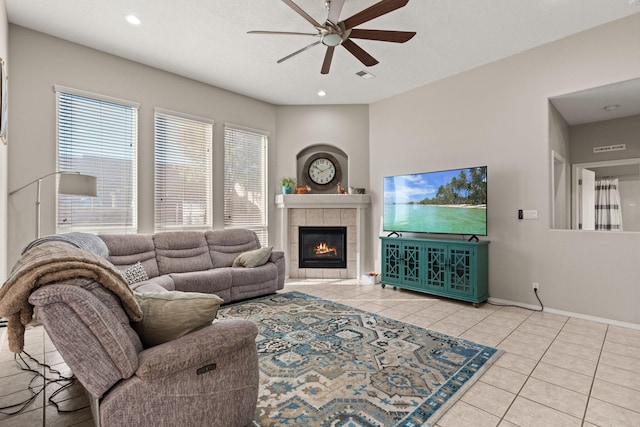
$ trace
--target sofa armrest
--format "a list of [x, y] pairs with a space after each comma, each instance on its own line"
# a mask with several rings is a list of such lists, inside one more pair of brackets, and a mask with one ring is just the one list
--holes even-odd
[[279, 251], [273, 250], [268, 261], [271, 262], [277, 263], [279, 259], [284, 259], [284, 253], [283, 251]]
[[255, 345], [255, 339], [259, 330], [253, 322], [242, 319], [219, 320], [210, 326], [186, 335], [174, 340], [145, 350], [140, 353], [138, 359], [139, 364], [136, 374], [141, 380], [155, 380], [185, 369], [199, 369], [211, 364], [216, 358], [247, 345]]

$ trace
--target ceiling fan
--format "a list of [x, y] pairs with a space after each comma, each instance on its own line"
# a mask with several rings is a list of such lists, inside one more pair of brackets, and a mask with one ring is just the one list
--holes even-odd
[[321, 70], [321, 74], [328, 74], [330, 69], [335, 47], [341, 45], [366, 66], [372, 66], [378, 64], [377, 60], [355, 43], [352, 39], [363, 39], [399, 43], [404, 43], [412, 38], [417, 32], [359, 29], [354, 27], [405, 6], [409, 0], [382, 0], [368, 8], [361, 11], [346, 19], [339, 21], [339, 17], [345, 0], [325, 0], [325, 6], [328, 10], [328, 17], [324, 24], [319, 23], [291, 0], [281, 0], [315, 27], [317, 33], [310, 33], [275, 31], [249, 31], [248, 34], [275, 34], [313, 36], [321, 39], [278, 60], [277, 63], [281, 63], [317, 45], [324, 44], [327, 48]]

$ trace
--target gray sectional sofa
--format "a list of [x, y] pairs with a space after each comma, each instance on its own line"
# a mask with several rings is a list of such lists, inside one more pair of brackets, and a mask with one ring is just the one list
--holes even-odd
[[284, 287], [285, 271], [285, 260], [283, 251], [272, 251], [269, 259], [265, 264], [254, 268], [232, 267], [234, 261], [238, 255], [261, 247], [258, 237], [253, 231], [245, 229], [230, 229], [224, 230], [163, 232], [147, 235], [140, 234], [130, 235], [99, 235], [109, 250], [107, 259], [119, 269], [124, 270], [140, 261], [149, 279], [130, 285], [137, 292], [187, 291], [216, 294], [227, 303], [274, 293]]

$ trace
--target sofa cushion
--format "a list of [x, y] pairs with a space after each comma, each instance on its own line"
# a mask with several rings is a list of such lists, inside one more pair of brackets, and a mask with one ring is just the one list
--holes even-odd
[[192, 292], [170, 291], [172, 292], [158, 292], [134, 294], [143, 311], [143, 321], [132, 324], [143, 344], [147, 348], [167, 342], [210, 325], [217, 315], [218, 309], [223, 300], [216, 295]]
[[251, 268], [260, 266], [265, 264], [269, 260], [272, 251], [272, 247], [264, 247], [262, 248], [245, 252], [237, 256], [233, 263], [232, 267], [244, 267]]
[[149, 277], [157, 277], [159, 274], [154, 245], [153, 240], [151, 235], [137, 234], [132, 235], [98, 235], [105, 243], [109, 251], [108, 260], [122, 271], [137, 262], [141, 263]]
[[157, 277], [151, 278], [145, 281], [135, 283], [129, 286], [134, 290], [139, 293], [146, 292], [153, 292], [172, 291], [176, 290], [173, 280], [169, 275], [163, 275]]
[[207, 243], [202, 232], [179, 231], [177, 232], [167, 232], [157, 233], [153, 235], [153, 242], [155, 247], [157, 264], [160, 274], [178, 273], [207, 270], [213, 268]]
[[252, 250], [259, 249], [261, 245], [256, 233], [247, 229], [229, 229], [225, 230], [211, 230], [204, 232], [209, 248], [210, 255], [214, 268], [227, 267], [231, 267], [234, 261], [239, 254]]
[[220, 268], [197, 272], [177, 273], [169, 274], [173, 282], [176, 290], [190, 292], [214, 293], [222, 298], [226, 301], [229, 301], [230, 295], [230, 289], [232, 285], [232, 268]]

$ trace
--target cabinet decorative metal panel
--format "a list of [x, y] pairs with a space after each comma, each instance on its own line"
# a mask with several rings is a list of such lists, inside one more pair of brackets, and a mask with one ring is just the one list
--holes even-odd
[[382, 270], [381, 287], [388, 285], [471, 302], [475, 304], [488, 300], [488, 241], [473, 242], [452, 240], [391, 237], [381, 237], [382, 259]]

